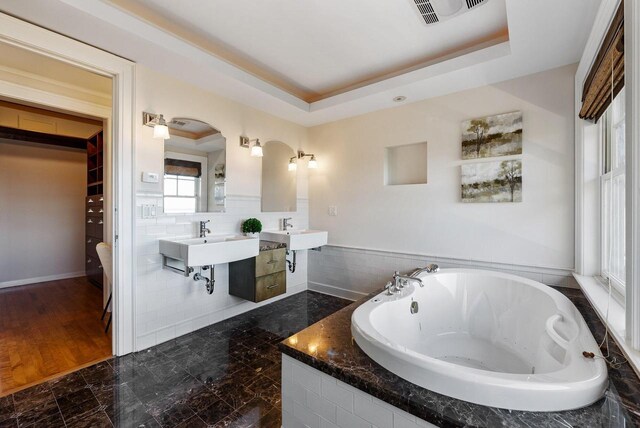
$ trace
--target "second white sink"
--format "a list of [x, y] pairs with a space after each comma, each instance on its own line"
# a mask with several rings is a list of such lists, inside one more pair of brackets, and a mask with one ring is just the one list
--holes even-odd
[[288, 250], [304, 250], [319, 247], [327, 244], [328, 238], [328, 232], [326, 231], [301, 229], [302, 230], [278, 231], [266, 231], [260, 233], [260, 238], [264, 240], [285, 243]]
[[257, 256], [259, 253], [259, 239], [238, 235], [226, 235], [224, 236], [211, 236], [203, 238], [198, 238], [171, 240], [160, 240], [160, 253], [167, 257], [182, 261], [186, 267], [195, 267], [228, 263]]

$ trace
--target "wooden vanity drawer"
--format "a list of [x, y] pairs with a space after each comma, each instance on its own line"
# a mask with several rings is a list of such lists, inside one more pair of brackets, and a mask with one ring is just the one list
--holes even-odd
[[277, 249], [261, 252], [256, 258], [256, 268], [255, 276], [260, 277], [278, 272], [284, 271], [286, 267], [286, 249], [282, 248], [283, 249]]
[[256, 278], [255, 302], [266, 300], [286, 292], [286, 271], [281, 271], [276, 273]]
[[247, 259], [237, 261], [229, 264], [229, 295], [236, 296], [254, 302], [260, 302], [282, 294], [286, 293], [286, 282], [287, 278], [286, 261], [286, 248], [277, 248], [269, 250], [265, 249], [260, 252], [258, 256]]

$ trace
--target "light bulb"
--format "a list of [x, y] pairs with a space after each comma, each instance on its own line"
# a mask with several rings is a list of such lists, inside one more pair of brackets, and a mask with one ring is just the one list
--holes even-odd
[[168, 126], [164, 125], [155, 125], [153, 129], [153, 136], [154, 138], [161, 139], [165, 140], [170, 138], [170, 136]]
[[256, 142], [252, 148], [251, 149], [251, 156], [256, 157], [263, 157], [263, 151], [260, 143], [259, 140], [256, 140]]
[[170, 138], [169, 130], [166, 122], [162, 114], [159, 114], [154, 120], [155, 124], [154, 126], [153, 137], [159, 139], [165, 140]]
[[312, 156], [309, 161], [308, 164], [308, 168], [310, 169], [314, 169], [318, 168], [318, 164], [315, 158], [315, 156]]
[[297, 163], [296, 163], [295, 159], [292, 158], [289, 163], [288, 166], [288, 170], [291, 171], [296, 171], [297, 167]]

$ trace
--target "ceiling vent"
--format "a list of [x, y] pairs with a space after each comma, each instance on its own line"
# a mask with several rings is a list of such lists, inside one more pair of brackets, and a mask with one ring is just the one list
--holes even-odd
[[417, 8], [419, 13], [426, 24], [430, 25], [453, 18], [453, 17], [466, 12], [483, 4], [488, 2], [490, 0], [413, 0]]

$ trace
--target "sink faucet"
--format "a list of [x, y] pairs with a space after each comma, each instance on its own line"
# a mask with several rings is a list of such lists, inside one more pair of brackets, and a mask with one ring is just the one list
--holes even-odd
[[293, 219], [291, 218], [283, 218], [282, 221], [282, 229], [283, 231], [287, 231], [288, 229], [293, 227], [293, 225], [288, 222]]
[[207, 234], [207, 233], [211, 233], [211, 230], [206, 227], [207, 223], [211, 222], [209, 221], [211, 220], [207, 220], [205, 221], [200, 221], [199, 224], [199, 237], [201, 238], [205, 238]]
[[410, 281], [417, 282], [422, 288], [424, 285], [421, 279], [411, 276], [401, 275], [397, 270], [392, 277], [392, 281], [388, 282], [385, 288], [387, 291], [386, 295], [392, 295], [400, 292]]

